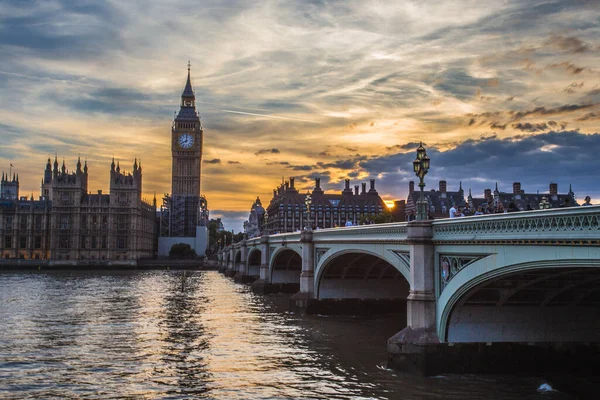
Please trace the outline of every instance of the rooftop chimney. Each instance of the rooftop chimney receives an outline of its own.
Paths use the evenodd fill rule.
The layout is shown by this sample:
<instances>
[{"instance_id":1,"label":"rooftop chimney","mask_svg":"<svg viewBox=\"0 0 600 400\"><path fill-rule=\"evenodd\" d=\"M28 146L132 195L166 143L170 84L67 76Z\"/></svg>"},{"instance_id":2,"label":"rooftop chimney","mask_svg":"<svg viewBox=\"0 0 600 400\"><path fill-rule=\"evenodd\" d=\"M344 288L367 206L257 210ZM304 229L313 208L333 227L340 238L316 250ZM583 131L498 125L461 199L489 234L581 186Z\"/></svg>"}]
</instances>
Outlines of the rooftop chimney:
<instances>
[{"instance_id":1,"label":"rooftop chimney","mask_svg":"<svg viewBox=\"0 0 600 400\"><path fill-rule=\"evenodd\" d=\"M374 193L376 194L377 192L375 188L375 179L370 179L370 188L369 193Z\"/></svg>"},{"instance_id":2,"label":"rooftop chimney","mask_svg":"<svg viewBox=\"0 0 600 400\"><path fill-rule=\"evenodd\" d=\"M414 191L414 181L410 181L409 184L409 193L413 193Z\"/></svg>"},{"instance_id":3,"label":"rooftop chimney","mask_svg":"<svg viewBox=\"0 0 600 400\"><path fill-rule=\"evenodd\" d=\"M102 190L98 190L98 195L102 196L100 195L102 195Z\"/></svg>"},{"instance_id":4,"label":"rooftop chimney","mask_svg":"<svg viewBox=\"0 0 600 400\"><path fill-rule=\"evenodd\" d=\"M519 182L514 182L513 185L513 193L514 195L521 194L521 183Z\"/></svg>"},{"instance_id":5,"label":"rooftop chimney","mask_svg":"<svg viewBox=\"0 0 600 400\"><path fill-rule=\"evenodd\" d=\"M366 194L366 183L363 182L362 185L362 190L361 194Z\"/></svg>"},{"instance_id":6,"label":"rooftop chimney","mask_svg":"<svg viewBox=\"0 0 600 400\"><path fill-rule=\"evenodd\" d=\"M492 201L493 199L493 197L491 189L490 190L489 188L484 190L484 198L488 201Z\"/></svg>"},{"instance_id":7,"label":"rooftop chimney","mask_svg":"<svg viewBox=\"0 0 600 400\"><path fill-rule=\"evenodd\" d=\"M345 179L345 185L344 192L348 192L348 191L352 192L351 188L350 187L350 181L349 179Z\"/></svg>"},{"instance_id":8,"label":"rooftop chimney","mask_svg":"<svg viewBox=\"0 0 600 400\"><path fill-rule=\"evenodd\" d=\"M549 188L549 194L552 195L557 195L558 193L558 187L557 183L550 183Z\"/></svg>"},{"instance_id":9,"label":"rooftop chimney","mask_svg":"<svg viewBox=\"0 0 600 400\"><path fill-rule=\"evenodd\" d=\"M286 192L288 190L290 186L288 181L286 181L285 184L285 188Z\"/></svg>"},{"instance_id":10,"label":"rooftop chimney","mask_svg":"<svg viewBox=\"0 0 600 400\"><path fill-rule=\"evenodd\" d=\"M320 178L315 178L315 190L319 190L321 189L320 184Z\"/></svg>"},{"instance_id":11,"label":"rooftop chimney","mask_svg":"<svg viewBox=\"0 0 600 400\"><path fill-rule=\"evenodd\" d=\"M291 190L295 189L294 184L295 177L294 179L294 177L290 177L290 189L293 189Z\"/></svg>"},{"instance_id":12,"label":"rooftop chimney","mask_svg":"<svg viewBox=\"0 0 600 400\"><path fill-rule=\"evenodd\" d=\"M440 193L446 193L447 189L447 184L446 180L440 180L439 183L439 189Z\"/></svg>"},{"instance_id":13,"label":"rooftop chimney","mask_svg":"<svg viewBox=\"0 0 600 400\"><path fill-rule=\"evenodd\" d=\"M355 195L358 196L359 194L359 185L355 185L354 187L355 191Z\"/></svg>"},{"instance_id":14,"label":"rooftop chimney","mask_svg":"<svg viewBox=\"0 0 600 400\"><path fill-rule=\"evenodd\" d=\"M273 189L273 197L276 197L277 195L277 190L275 189Z\"/></svg>"}]
</instances>

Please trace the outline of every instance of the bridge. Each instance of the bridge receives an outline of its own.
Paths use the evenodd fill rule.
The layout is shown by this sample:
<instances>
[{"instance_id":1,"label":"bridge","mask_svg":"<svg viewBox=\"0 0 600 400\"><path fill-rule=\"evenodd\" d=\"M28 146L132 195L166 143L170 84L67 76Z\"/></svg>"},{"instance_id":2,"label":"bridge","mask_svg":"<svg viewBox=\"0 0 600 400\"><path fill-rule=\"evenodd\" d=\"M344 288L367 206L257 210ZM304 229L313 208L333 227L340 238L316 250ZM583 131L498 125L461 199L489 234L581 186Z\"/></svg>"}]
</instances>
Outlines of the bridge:
<instances>
[{"instance_id":1,"label":"bridge","mask_svg":"<svg viewBox=\"0 0 600 400\"><path fill-rule=\"evenodd\" d=\"M320 312L334 304L368 304L372 307L394 307L395 311L406 315L406 328L388 340L389 365L399 369L415 371L428 375L444 372L462 372L532 370L560 365L575 368L589 362L598 367L600 350L600 205L446 219L370 225L279 234L245 240L222 249L218 255L220 267L226 272L248 282L254 280L253 288L264 293L276 291L298 291L291 298L291 307L309 312Z\"/></svg>"}]
</instances>

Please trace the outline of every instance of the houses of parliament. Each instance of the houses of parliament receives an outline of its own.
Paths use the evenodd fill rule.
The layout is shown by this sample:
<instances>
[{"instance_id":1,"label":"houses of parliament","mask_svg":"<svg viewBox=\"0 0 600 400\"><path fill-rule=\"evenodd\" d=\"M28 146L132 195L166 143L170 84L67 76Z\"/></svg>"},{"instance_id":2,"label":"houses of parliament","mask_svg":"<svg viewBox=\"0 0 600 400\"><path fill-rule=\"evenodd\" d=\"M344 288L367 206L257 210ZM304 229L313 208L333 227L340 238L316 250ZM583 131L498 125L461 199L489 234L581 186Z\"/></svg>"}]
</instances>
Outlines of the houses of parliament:
<instances>
[{"instance_id":1,"label":"houses of parliament","mask_svg":"<svg viewBox=\"0 0 600 400\"><path fill-rule=\"evenodd\" d=\"M195 106L195 96L191 85L189 62L187 81L181 97L181 107L171 130L172 146L172 194L168 195L158 213L156 199L151 203L142 200L142 165L134 160L129 171L125 171L113 158L109 172L109 193L88 191L88 166L78 158L74 169L70 172L64 160L60 166L57 158L48 159L43 173L39 198L21 196L18 175L11 172L2 174L0 182L0 260L47 260L50 264L83 265L87 264L134 265L141 259L154 258L161 255L160 246L170 246L175 243L191 243L197 254L203 257L206 244L198 238L200 231L203 241L207 240L206 227L198 228L208 215L205 199L200 194L200 174L203 133ZM162 250L163 255L169 252L167 248Z\"/></svg>"}]
</instances>

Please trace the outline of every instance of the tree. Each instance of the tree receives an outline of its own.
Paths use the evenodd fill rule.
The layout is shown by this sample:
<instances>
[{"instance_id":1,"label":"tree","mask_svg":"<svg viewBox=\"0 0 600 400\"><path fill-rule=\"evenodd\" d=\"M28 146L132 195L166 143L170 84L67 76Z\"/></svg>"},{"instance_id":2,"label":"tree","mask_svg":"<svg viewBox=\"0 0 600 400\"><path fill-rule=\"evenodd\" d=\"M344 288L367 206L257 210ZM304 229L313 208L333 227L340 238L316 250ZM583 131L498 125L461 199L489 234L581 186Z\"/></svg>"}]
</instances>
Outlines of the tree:
<instances>
[{"instance_id":1,"label":"tree","mask_svg":"<svg viewBox=\"0 0 600 400\"><path fill-rule=\"evenodd\" d=\"M393 216L390 210L384 210L381 214L369 214L361 216L359 223L361 225L366 224L370 224L372 220L374 224L388 223L393 222Z\"/></svg>"},{"instance_id":2,"label":"tree","mask_svg":"<svg viewBox=\"0 0 600 400\"><path fill-rule=\"evenodd\" d=\"M194 259L197 255L195 251L189 244L181 243L177 243L172 246L169 252L169 257L172 259Z\"/></svg>"}]
</instances>

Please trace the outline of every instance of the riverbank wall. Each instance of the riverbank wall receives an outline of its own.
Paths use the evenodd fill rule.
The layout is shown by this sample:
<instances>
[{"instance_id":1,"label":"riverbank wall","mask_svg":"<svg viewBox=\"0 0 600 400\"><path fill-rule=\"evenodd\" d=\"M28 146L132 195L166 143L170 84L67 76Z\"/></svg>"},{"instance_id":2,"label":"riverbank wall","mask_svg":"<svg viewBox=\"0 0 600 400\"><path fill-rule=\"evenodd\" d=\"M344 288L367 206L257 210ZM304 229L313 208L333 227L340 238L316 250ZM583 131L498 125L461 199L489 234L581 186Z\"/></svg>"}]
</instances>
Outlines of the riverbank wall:
<instances>
[{"instance_id":1,"label":"riverbank wall","mask_svg":"<svg viewBox=\"0 0 600 400\"><path fill-rule=\"evenodd\" d=\"M85 261L57 260L35 260L13 259L2 259L0 262L0 270L18 269L16 270L34 269L38 270L43 269L167 269L185 269L218 270L217 263L213 260L198 259L186 260L154 259L130 260L125 261L121 260L108 260L104 261L96 260Z\"/></svg>"}]
</instances>

